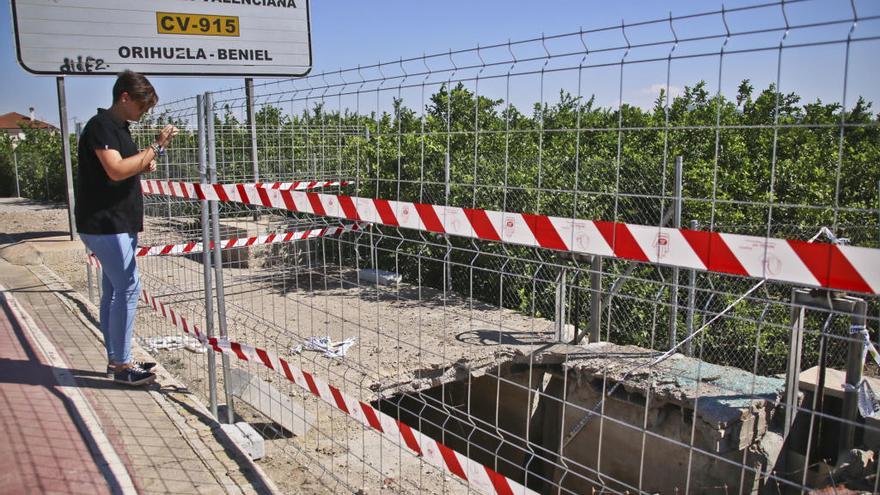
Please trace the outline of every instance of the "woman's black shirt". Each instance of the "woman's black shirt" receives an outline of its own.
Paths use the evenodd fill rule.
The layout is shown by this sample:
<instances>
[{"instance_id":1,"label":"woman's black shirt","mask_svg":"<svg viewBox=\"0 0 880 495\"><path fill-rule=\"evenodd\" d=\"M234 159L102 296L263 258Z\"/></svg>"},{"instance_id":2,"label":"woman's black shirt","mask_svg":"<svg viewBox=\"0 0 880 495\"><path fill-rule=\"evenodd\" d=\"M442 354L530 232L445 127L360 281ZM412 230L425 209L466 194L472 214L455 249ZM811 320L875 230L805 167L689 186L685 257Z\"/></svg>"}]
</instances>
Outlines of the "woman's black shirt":
<instances>
[{"instance_id":1,"label":"woman's black shirt","mask_svg":"<svg viewBox=\"0 0 880 495\"><path fill-rule=\"evenodd\" d=\"M78 166L75 208L76 229L81 233L92 234L136 233L143 230L143 198L140 183L140 174L120 181L114 181L108 177L94 150L103 149L113 149L118 151L124 159L139 153L129 130L129 123L121 120L105 109L98 109L98 113L88 121L80 136L78 150Z\"/></svg>"}]
</instances>

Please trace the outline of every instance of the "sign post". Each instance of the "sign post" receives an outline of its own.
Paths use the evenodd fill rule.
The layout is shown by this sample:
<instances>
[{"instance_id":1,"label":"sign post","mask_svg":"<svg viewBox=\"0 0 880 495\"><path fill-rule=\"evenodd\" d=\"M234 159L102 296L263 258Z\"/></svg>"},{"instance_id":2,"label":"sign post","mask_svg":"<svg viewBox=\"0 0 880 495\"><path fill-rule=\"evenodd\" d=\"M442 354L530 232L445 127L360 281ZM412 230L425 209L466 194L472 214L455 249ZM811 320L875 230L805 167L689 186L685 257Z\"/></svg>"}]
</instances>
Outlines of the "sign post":
<instances>
[{"instance_id":1,"label":"sign post","mask_svg":"<svg viewBox=\"0 0 880 495\"><path fill-rule=\"evenodd\" d=\"M58 76L56 80L59 109L60 128L62 143L62 151L65 169L66 185L66 196L68 207L68 213L70 240L74 240L78 239L74 214L74 208L75 204L73 187L72 164L70 149L69 129L67 119L66 96L63 76Z\"/></svg>"}]
</instances>

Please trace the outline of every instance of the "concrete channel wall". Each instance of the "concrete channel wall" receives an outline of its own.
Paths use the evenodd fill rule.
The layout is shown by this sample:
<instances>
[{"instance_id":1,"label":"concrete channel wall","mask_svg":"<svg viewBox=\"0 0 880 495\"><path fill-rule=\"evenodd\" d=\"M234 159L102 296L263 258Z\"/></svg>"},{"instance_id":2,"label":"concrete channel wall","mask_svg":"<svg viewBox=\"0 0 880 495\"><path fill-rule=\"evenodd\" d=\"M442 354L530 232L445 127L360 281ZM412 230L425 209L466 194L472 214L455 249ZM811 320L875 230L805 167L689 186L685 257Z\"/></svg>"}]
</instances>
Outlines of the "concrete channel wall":
<instances>
[{"instance_id":1,"label":"concrete channel wall","mask_svg":"<svg viewBox=\"0 0 880 495\"><path fill-rule=\"evenodd\" d=\"M648 349L601 343L584 346L555 345L531 354L513 355L492 369L483 369L418 394L407 394L381 404L381 408L430 435L538 491L548 493L558 485L574 493L589 493L603 485L616 490L672 493L685 491L689 472L701 485L688 487L692 493L722 493L725 489L744 494L761 491L760 475L776 466L782 447L781 435L771 426L779 407L775 405L783 392L783 381L675 355L649 372L627 377L619 388L577 434L567 441L569 433L601 400L603 395L631 369L655 354Z\"/></svg>"}]
</instances>

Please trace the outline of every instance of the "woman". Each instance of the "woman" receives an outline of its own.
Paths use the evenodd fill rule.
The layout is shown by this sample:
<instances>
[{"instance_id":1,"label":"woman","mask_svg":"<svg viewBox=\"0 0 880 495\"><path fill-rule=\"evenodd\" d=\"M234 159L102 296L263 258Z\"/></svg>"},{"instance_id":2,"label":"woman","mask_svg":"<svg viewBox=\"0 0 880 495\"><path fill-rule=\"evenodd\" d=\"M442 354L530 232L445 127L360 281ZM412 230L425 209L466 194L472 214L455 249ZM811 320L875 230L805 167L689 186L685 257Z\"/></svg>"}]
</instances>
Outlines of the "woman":
<instances>
[{"instance_id":1,"label":"woman","mask_svg":"<svg viewBox=\"0 0 880 495\"><path fill-rule=\"evenodd\" d=\"M98 113L88 121L80 137L78 149L78 177L75 206L76 225L82 240L98 259L103 269L103 292L100 304L100 322L108 358L107 376L112 375L115 382L134 386L148 384L155 380L155 375L149 371L156 363L135 363L131 357L132 330L141 287L135 259L138 233L143 230L143 201L140 183L140 174L155 171L157 159L179 131L173 125L165 126L150 146L138 151L129 130L129 122L139 120L159 101L154 88L144 76L127 70L118 76L113 88L113 105L108 109L98 109Z\"/></svg>"}]
</instances>

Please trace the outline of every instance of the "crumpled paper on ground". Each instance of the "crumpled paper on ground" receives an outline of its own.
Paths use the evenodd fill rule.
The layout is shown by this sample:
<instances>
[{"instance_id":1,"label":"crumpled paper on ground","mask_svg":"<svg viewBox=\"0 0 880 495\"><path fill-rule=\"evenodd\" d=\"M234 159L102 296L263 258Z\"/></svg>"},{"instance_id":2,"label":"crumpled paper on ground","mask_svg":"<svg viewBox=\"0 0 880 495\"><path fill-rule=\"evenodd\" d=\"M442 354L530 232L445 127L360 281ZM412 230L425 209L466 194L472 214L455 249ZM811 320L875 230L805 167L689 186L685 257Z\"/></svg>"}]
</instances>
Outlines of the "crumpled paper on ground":
<instances>
[{"instance_id":1,"label":"crumpled paper on ground","mask_svg":"<svg viewBox=\"0 0 880 495\"><path fill-rule=\"evenodd\" d=\"M292 348L293 352L298 354L305 350L315 351L323 353L325 357L332 358L341 358L345 356L349 348L353 346L355 342L355 338L351 337L339 342L335 342L328 336L319 337L315 336L306 339L303 345L298 345Z\"/></svg>"},{"instance_id":2,"label":"crumpled paper on ground","mask_svg":"<svg viewBox=\"0 0 880 495\"><path fill-rule=\"evenodd\" d=\"M160 350L176 350L183 349L195 353L204 353L208 350L198 340L192 337L181 335L171 335L173 336L150 337L145 337L140 339L140 343L148 352L153 353Z\"/></svg>"}]
</instances>

